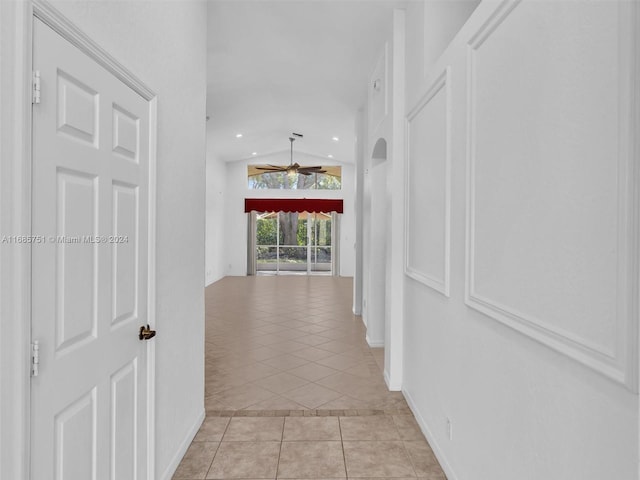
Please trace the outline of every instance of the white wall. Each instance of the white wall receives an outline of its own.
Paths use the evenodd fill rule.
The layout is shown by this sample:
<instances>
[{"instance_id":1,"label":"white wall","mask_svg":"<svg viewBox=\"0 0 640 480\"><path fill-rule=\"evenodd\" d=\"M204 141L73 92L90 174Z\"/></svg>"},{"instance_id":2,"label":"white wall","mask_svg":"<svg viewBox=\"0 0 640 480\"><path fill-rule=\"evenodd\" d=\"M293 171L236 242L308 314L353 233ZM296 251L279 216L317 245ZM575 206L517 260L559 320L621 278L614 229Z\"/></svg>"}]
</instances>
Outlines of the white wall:
<instances>
[{"instance_id":1,"label":"white wall","mask_svg":"<svg viewBox=\"0 0 640 480\"><path fill-rule=\"evenodd\" d=\"M420 2L408 4L407 109L409 116L408 164L410 171L422 171L425 186L451 176L437 196L410 190L407 234L422 242L408 263L414 274L406 277L403 391L451 480L576 479L638 479L637 321L638 272L637 239L637 160L627 147L637 143L637 126L628 121L638 83L631 85L633 61L639 53L630 33L638 17L625 2L538 2L525 0L520 3L482 2L442 56L426 51L425 45L443 45L452 35L431 29ZM469 9L450 9L442 25L462 25ZM445 132L428 141L419 142L434 130ZM427 232L411 226L415 222L427 222ZM448 238L448 250L442 247L442 238Z\"/></svg>"},{"instance_id":2,"label":"white wall","mask_svg":"<svg viewBox=\"0 0 640 480\"><path fill-rule=\"evenodd\" d=\"M340 222L340 276L353 276L355 271L355 169L353 164L342 164L342 190L274 190L262 189L252 190L248 189L247 164L282 164L283 155L287 158L288 151L277 155L260 157L247 161L227 162L226 167L225 229L225 242L224 246L225 258L224 273L230 276L244 276L247 272L247 215L244 211L244 198L314 198L343 199L344 212ZM326 159L294 152L295 160L301 164L316 164L331 165Z\"/></svg>"},{"instance_id":3,"label":"white wall","mask_svg":"<svg viewBox=\"0 0 640 480\"><path fill-rule=\"evenodd\" d=\"M364 233L363 246L364 255L363 264L364 285L363 298L363 321L367 329L366 338L370 347L383 347L385 342L385 318L388 306L387 289L388 281L387 256L390 252L389 243L390 226L388 222L391 211L386 192L387 180L392 170L390 155L393 143L391 104L390 97L393 87L390 71L394 56L390 48L393 34L389 33L379 53L377 61L369 77L367 92L368 101L366 130L368 133L362 153L364 157L360 163L364 169L363 216Z\"/></svg>"},{"instance_id":4,"label":"white wall","mask_svg":"<svg viewBox=\"0 0 640 480\"><path fill-rule=\"evenodd\" d=\"M226 181L227 174L226 169L226 163L219 160L214 153L210 139L207 143L206 182L206 219L205 284L209 285L223 277L225 270L225 259L226 253L224 249L226 233L225 217Z\"/></svg>"},{"instance_id":5,"label":"white wall","mask_svg":"<svg viewBox=\"0 0 640 480\"><path fill-rule=\"evenodd\" d=\"M81 29L152 88L158 95L157 202L157 282L156 355L156 478L170 478L204 411L204 344L204 302L205 170L206 12L206 3L201 1L110 2L70 1L54 1L55 6Z\"/></svg>"},{"instance_id":6,"label":"white wall","mask_svg":"<svg viewBox=\"0 0 640 480\"><path fill-rule=\"evenodd\" d=\"M404 142L405 28L405 10L395 9L389 21L388 34L381 37L386 40L369 78L367 111L368 115L366 145L361 163L364 171L363 192L363 305L362 314L370 346L385 347L384 374L385 380L390 390L400 390L402 381L403 298L404 280L402 267L404 212ZM380 252L386 252L385 256L380 258Z\"/></svg>"},{"instance_id":7,"label":"white wall","mask_svg":"<svg viewBox=\"0 0 640 480\"><path fill-rule=\"evenodd\" d=\"M370 233L371 237L368 267L369 276L366 317L366 340L371 347L383 347L385 342L385 317L387 310L386 288L387 282L387 258L389 254L387 242L387 234L389 227L390 206L385 195L379 195L375 192L385 192L388 174L388 161L386 157L372 160L368 173L370 180L370 187L372 192L370 210Z\"/></svg>"},{"instance_id":8,"label":"white wall","mask_svg":"<svg viewBox=\"0 0 640 480\"><path fill-rule=\"evenodd\" d=\"M365 144L367 140L365 119L367 118L363 107L358 110L354 124L354 130L356 133L356 141L354 146L355 170L355 189L354 193L355 201L355 243L354 247L355 263L353 289L353 313L356 315L362 315L363 309L363 300L362 296L364 287L363 270L364 249L363 240L364 236L363 223L365 209L364 204L364 156Z\"/></svg>"},{"instance_id":9,"label":"white wall","mask_svg":"<svg viewBox=\"0 0 640 480\"><path fill-rule=\"evenodd\" d=\"M481 0L422 0L424 1L409 2L407 8L407 59L419 59L419 61L408 61L406 69L407 95L412 96L421 94L421 86L426 75L430 73L435 63L443 52L478 5ZM408 106L414 105L418 98L407 98Z\"/></svg>"}]
</instances>

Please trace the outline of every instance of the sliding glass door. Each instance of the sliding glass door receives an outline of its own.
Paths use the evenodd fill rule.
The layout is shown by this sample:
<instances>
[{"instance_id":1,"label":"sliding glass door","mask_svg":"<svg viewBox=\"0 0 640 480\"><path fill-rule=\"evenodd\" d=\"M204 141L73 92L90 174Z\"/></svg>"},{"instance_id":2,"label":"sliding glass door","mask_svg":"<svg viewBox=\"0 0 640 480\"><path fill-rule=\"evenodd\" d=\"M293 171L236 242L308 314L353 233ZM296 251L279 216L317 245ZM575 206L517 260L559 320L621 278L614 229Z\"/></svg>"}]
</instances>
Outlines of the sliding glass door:
<instances>
[{"instance_id":1,"label":"sliding glass door","mask_svg":"<svg viewBox=\"0 0 640 480\"><path fill-rule=\"evenodd\" d=\"M256 247L256 267L257 273L332 273L332 268L333 243L332 238L332 215L327 213L287 212L270 212L256 214L255 243Z\"/></svg>"},{"instance_id":2,"label":"sliding glass door","mask_svg":"<svg viewBox=\"0 0 640 480\"><path fill-rule=\"evenodd\" d=\"M308 219L307 229L309 236L309 271L314 272L331 272L332 268L332 218L330 214L321 213L313 214Z\"/></svg>"}]
</instances>

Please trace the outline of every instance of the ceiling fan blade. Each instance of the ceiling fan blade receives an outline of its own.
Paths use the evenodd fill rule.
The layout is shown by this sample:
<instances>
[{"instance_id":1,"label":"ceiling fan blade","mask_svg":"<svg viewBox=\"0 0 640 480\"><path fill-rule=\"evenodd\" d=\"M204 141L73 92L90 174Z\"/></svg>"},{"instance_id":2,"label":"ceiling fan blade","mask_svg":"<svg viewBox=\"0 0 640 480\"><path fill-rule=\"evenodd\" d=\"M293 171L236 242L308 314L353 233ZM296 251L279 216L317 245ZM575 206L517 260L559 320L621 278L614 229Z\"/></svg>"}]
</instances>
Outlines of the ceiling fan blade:
<instances>
[{"instance_id":1,"label":"ceiling fan blade","mask_svg":"<svg viewBox=\"0 0 640 480\"><path fill-rule=\"evenodd\" d=\"M269 172L280 172L287 171L287 169L285 168L273 166L270 166L266 167L254 167L258 170L263 170Z\"/></svg>"},{"instance_id":2,"label":"ceiling fan blade","mask_svg":"<svg viewBox=\"0 0 640 480\"><path fill-rule=\"evenodd\" d=\"M315 173L326 173L326 170L323 170L322 167L302 167L297 171L300 173L307 172L308 174Z\"/></svg>"},{"instance_id":3,"label":"ceiling fan blade","mask_svg":"<svg viewBox=\"0 0 640 480\"><path fill-rule=\"evenodd\" d=\"M302 167L300 167L306 170L320 170L324 168L321 166L308 166Z\"/></svg>"}]
</instances>

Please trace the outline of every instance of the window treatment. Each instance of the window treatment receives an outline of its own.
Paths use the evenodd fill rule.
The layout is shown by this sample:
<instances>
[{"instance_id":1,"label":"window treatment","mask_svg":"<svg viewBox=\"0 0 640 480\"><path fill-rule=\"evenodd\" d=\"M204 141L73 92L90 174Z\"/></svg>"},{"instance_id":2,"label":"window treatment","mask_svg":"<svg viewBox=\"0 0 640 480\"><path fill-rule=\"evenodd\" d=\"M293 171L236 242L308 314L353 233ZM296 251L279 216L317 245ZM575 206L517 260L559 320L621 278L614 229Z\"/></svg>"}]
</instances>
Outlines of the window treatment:
<instances>
[{"instance_id":1,"label":"window treatment","mask_svg":"<svg viewBox=\"0 0 640 480\"><path fill-rule=\"evenodd\" d=\"M252 211L263 212L281 211L288 212L332 212L343 213L343 199L299 199L245 198L245 214Z\"/></svg>"}]
</instances>

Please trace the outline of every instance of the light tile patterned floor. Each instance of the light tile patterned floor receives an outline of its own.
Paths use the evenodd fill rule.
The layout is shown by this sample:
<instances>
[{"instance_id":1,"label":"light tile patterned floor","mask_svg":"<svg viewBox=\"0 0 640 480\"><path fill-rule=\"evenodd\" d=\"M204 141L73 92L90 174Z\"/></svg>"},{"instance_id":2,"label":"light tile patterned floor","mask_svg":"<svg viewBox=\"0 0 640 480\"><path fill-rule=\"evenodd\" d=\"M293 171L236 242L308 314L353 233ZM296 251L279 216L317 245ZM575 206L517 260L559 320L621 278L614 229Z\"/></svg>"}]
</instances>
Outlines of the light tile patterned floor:
<instances>
[{"instance_id":1,"label":"light tile patterned floor","mask_svg":"<svg viewBox=\"0 0 640 480\"><path fill-rule=\"evenodd\" d=\"M352 279L323 276L262 276L256 277L227 277L206 289L206 367L205 402L207 417L174 476L174 480L232 479L361 478L420 478L434 480L447 480L400 392L388 392L382 377L383 350L367 347L362 319L352 314Z\"/></svg>"}]
</instances>

